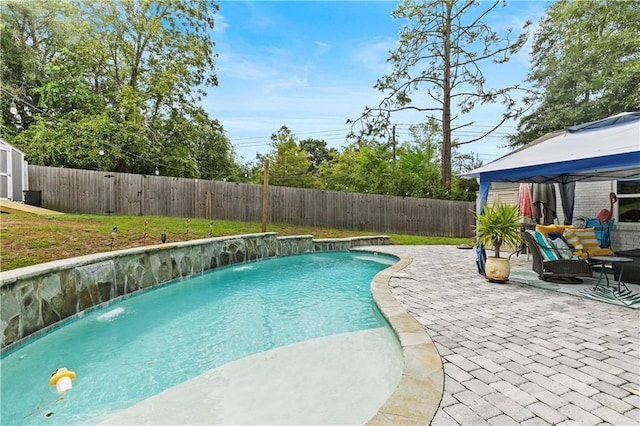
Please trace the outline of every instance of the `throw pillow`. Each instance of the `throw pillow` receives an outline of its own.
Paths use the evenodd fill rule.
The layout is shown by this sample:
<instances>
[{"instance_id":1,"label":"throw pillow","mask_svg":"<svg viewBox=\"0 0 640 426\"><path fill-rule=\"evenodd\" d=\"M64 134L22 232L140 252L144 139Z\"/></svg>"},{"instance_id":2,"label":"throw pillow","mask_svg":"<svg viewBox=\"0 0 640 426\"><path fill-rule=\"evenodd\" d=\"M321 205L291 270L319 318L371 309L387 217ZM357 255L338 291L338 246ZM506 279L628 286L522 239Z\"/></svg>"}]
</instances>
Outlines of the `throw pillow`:
<instances>
[{"instance_id":1,"label":"throw pillow","mask_svg":"<svg viewBox=\"0 0 640 426\"><path fill-rule=\"evenodd\" d=\"M582 245L584 250L596 249L600 248L598 240L596 236L594 228L586 228L582 229L577 229L573 230L574 234L578 237Z\"/></svg>"},{"instance_id":2,"label":"throw pillow","mask_svg":"<svg viewBox=\"0 0 640 426\"><path fill-rule=\"evenodd\" d=\"M568 243L562 233L558 232L552 232L547 235L547 237L551 240L560 239L565 242L564 243L568 245Z\"/></svg>"},{"instance_id":3,"label":"throw pillow","mask_svg":"<svg viewBox=\"0 0 640 426\"><path fill-rule=\"evenodd\" d=\"M554 224L546 225L541 225L539 224L535 226L535 231L540 232L544 235L543 236L547 237L549 233L557 232L561 232L561 230L558 226Z\"/></svg>"},{"instance_id":4,"label":"throw pillow","mask_svg":"<svg viewBox=\"0 0 640 426\"><path fill-rule=\"evenodd\" d=\"M556 239L550 240L551 243L559 254L560 258L565 259L574 259L573 251L567 243L561 238Z\"/></svg>"},{"instance_id":5,"label":"throw pillow","mask_svg":"<svg viewBox=\"0 0 640 426\"><path fill-rule=\"evenodd\" d=\"M544 260L549 261L558 260L559 258L553 247L547 238L539 231L535 231L534 236L537 244L540 248L541 253Z\"/></svg>"},{"instance_id":6,"label":"throw pillow","mask_svg":"<svg viewBox=\"0 0 640 426\"><path fill-rule=\"evenodd\" d=\"M582 250L584 247L581 242L580 238L575 234L576 228L571 228L573 229L566 228L563 235L568 243L569 244L574 247L574 250L579 251L577 250Z\"/></svg>"}]
</instances>

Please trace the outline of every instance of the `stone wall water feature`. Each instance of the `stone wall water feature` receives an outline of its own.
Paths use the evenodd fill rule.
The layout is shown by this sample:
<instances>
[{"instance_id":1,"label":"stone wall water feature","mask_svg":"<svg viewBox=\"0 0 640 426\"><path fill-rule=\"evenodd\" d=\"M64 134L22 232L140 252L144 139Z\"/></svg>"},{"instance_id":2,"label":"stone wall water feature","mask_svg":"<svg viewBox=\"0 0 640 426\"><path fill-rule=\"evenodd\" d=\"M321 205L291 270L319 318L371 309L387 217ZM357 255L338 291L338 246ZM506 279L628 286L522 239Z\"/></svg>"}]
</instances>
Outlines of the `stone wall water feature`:
<instances>
[{"instance_id":1,"label":"stone wall water feature","mask_svg":"<svg viewBox=\"0 0 640 426\"><path fill-rule=\"evenodd\" d=\"M276 232L225 237L221 237L142 247L71 258L8 271L0 273L0 326L1 336L0 347L4 350L37 332L92 307L122 296L173 280L204 272L222 266L272 257L322 251L342 251L365 245L390 245L388 236L380 236L314 240L310 235L286 237L277 237Z\"/></svg>"}]
</instances>

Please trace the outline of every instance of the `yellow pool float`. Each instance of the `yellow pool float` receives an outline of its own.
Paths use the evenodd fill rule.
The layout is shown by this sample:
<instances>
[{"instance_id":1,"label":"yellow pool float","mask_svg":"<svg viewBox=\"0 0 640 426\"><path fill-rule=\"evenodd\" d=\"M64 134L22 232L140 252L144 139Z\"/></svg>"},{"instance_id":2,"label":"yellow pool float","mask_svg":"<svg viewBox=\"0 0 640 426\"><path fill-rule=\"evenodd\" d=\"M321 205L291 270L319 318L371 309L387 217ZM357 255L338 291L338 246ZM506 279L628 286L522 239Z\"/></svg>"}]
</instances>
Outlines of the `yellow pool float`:
<instances>
[{"instance_id":1,"label":"yellow pool float","mask_svg":"<svg viewBox=\"0 0 640 426\"><path fill-rule=\"evenodd\" d=\"M72 380L74 380L76 376L75 372L71 371L64 367L61 367L53 372L49 381L49 386L56 386L58 393L63 393L72 388Z\"/></svg>"}]
</instances>

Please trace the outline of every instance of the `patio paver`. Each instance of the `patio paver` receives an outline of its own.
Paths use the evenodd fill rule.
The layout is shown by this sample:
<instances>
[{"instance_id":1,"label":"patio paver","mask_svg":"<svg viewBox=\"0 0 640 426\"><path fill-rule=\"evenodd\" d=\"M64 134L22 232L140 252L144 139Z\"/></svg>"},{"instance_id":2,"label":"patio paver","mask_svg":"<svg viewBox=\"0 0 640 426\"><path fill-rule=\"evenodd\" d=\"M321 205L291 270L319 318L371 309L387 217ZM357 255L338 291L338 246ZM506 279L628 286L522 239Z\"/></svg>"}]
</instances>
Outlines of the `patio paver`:
<instances>
[{"instance_id":1,"label":"patio paver","mask_svg":"<svg viewBox=\"0 0 640 426\"><path fill-rule=\"evenodd\" d=\"M491 283L477 273L474 251L457 249L451 246L375 246L366 249L412 257L412 262L388 281L392 294L411 315L422 325L435 344L442 358L445 373L444 396L432 424L599 424L640 425L640 311L516 282L501 284ZM512 261L512 269L529 270L531 265L524 255Z\"/></svg>"}]
</instances>

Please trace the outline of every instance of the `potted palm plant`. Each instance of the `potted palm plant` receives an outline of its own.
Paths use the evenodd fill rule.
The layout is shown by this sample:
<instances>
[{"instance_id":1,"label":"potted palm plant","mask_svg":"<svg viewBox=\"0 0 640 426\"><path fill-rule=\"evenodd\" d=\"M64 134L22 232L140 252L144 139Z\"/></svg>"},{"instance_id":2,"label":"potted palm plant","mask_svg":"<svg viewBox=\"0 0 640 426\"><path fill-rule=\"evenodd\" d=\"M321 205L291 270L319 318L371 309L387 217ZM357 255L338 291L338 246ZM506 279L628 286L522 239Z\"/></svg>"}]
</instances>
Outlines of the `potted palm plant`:
<instances>
[{"instance_id":1,"label":"potted palm plant","mask_svg":"<svg viewBox=\"0 0 640 426\"><path fill-rule=\"evenodd\" d=\"M516 248L522 243L521 224L522 219L519 213L518 206L499 203L490 206L483 205L483 213L480 215L476 214L476 242L487 248L492 247L496 256L487 256L485 268L486 277L491 281L503 282L508 280L510 272L509 259L500 257L500 250L503 245Z\"/></svg>"}]
</instances>

